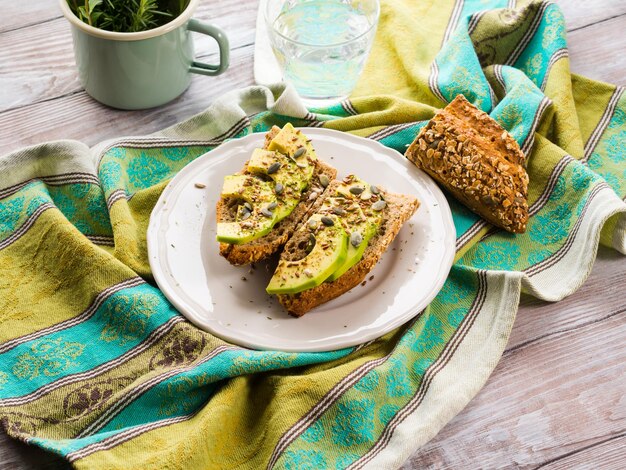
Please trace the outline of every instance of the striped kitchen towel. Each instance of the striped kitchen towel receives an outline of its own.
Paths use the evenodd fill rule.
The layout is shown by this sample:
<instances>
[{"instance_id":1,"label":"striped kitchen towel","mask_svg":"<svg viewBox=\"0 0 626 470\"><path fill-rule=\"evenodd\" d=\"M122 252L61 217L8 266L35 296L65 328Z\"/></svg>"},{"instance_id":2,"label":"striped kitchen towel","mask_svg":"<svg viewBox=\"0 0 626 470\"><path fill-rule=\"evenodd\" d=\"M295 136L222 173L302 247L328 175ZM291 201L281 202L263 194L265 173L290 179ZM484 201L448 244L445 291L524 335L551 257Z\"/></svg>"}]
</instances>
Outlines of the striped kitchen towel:
<instances>
[{"instance_id":1,"label":"striped kitchen towel","mask_svg":"<svg viewBox=\"0 0 626 470\"><path fill-rule=\"evenodd\" d=\"M76 141L54 141L0 157L0 422L11 436L56 453L78 468L277 468L296 469L391 468L402 463L459 412L480 389L496 365L507 342L522 291L542 299L557 300L572 293L589 274L599 242L626 254L626 96L621 88L570 75L563 17L558 7L548 2L491 0L385 1L372 54L352 98L330 108L306 110L289 87L252 87L226 95L204 113L152 136L115 139L90 148ZM457 260L442 290L429 307L408 324L371 343L325 354L251 350L229 344L194 327L179 315L154 284L147 259L145 234L150 212L168 180L185 165L224 141L290 121L299 126L321 126L363 135L403 152L425 122L460 92L514 135L528 157L531 215L526 234L514 235L497 230L451 199L457 234Z\"/></svg>"}]
</instances>

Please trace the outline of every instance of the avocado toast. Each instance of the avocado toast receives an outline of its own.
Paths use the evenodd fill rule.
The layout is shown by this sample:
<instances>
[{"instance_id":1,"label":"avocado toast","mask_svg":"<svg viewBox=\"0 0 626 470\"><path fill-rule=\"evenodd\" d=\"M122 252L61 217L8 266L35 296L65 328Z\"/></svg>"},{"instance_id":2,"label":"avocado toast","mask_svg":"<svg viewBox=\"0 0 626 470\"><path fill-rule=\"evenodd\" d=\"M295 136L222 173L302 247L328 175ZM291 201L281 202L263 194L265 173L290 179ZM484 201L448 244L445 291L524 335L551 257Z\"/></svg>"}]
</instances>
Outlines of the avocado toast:
<instances>
[{"instance_id":1,"label":"avocado toast","mask_svg":"<svg viewBox=\"0 0 626 470\"><path fill-rule=\"evenodd\" d=\"M263 149L256 149L250 159L239 173L225 177L221 198L216 205L217 222L217 239L220 243L220 254L234 265L245 265L265 259L278 251L293 234L297 226L308 214L317 199L321 199L328 185L336 176L336 170L318 159L310 142L300 131L293 128L291 124L287 124L281 129L275 126L266 134Z\"/></svg>"},{"instance_id":2,"label":"avocado toast","mask_svg":"<svg viewBox=\"0 0 626 470\"><path fill-rule=\"evenodd\" d=\"M332 181L323 196L317 200L308 218L299 225L293 236L286 244L277 268L266 290L271 294L276 294L279 301L291 315L299 317L316 307L339 296L361 283L376 264L397 235L402 226L419 207L419 201L413 196L391 193L365 182L351 174L341 181Z\"/></svg>"}]
</instances>

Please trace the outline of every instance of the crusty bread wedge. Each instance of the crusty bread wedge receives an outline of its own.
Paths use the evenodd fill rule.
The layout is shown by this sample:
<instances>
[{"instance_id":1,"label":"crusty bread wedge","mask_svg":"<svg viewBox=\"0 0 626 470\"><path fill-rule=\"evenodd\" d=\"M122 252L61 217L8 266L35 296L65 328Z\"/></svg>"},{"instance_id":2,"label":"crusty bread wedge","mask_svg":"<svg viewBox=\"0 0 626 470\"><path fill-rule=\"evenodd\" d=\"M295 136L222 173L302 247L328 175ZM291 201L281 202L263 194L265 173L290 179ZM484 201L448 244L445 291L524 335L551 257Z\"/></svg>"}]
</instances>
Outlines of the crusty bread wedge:
<instances>
[{"instance_id":1,"label":"crusty bread wedge","mask_svg":"<svg viewBox=\"0 0 626 470\"><path fill-rule=\"evenodd\" d=\"M253 263L267 258L278 251L288 240L293 234L300 222L305 219L317 198L323 198L326 189L321 186L319 178L322 174L327 176L331 182L336 176L336 169L317 159L315 169L309 188L302 195L299 203L290 215L275 225L269 234L247 243L238 245L225 243L220 243L219 250L221 255L234 265L244 265ZM227 222L235 220L236 212L236 205L230 205L227 200L219 199L216 208L217 222ZM272 139L278 134L281 129L275 126L266 134L264 148L267 148ZM243 174L247 173L247 162L239 173Z\"/></svg>"},{"instance_id":2,"label":"crusty bread wedge","mask_svg":"<svg viewBox=\"0 0 626 470\"><path fill-rule=\"evenodd\" d=\"M383 211L383 219L377 233L372 237L360 261L333 282L324 282L318 286L296 294L280 294L276 297L291 316L300 317L314 308L339 296L361 283L377 263L397 235L403 225L415 212L421 203L413 196L391 193L379 187L387 204ZM299 232L288 241L280 258L290 261L301 259L306 256L305 241L298 236ZM328 186L326 195L333 194L340 182L335 180ZM310 211L312 213L318 209L323 202L324 197L318 199Z\"/></svg>"},{"instance_id":3,"label":"crusty bread wedge","mask_svg":"<svg viewBox=\"0 0 626 470\"><path fill-rule=\"evenodd\" d=\"M523 165L524 155L515 139L487 114L468 102L460 93L451 103L437 113L419 133L405 153L406 157L444 187L463 204L489 222L512 233L525 233L529 216L528 197L528 175Z\"/></svg>"}]
</instances>

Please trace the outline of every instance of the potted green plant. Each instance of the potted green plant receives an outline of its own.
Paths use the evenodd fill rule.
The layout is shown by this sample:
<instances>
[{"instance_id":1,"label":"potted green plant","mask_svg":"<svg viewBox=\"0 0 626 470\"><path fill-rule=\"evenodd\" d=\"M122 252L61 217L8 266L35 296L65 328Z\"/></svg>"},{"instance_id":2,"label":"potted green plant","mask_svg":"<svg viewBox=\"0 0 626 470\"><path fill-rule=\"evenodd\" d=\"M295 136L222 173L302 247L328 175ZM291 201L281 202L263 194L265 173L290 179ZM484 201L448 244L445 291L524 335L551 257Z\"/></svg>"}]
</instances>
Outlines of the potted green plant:
<instances>
[{"instance_id":1,"label":"potted green plant","mask_svg":"<svg viewBox=\"0 0 626 470\"><path fill-rule=\"evenodd\" d=\"M218 75L228 68L229 46L225 33L217 27L191 18L200 0L59 0L62 12L71 24L75 55L80 81L87 92L98 101L113 107L124 109L145 109L163 104L179 96L189 85L192 72L207 75ZM220 63L215 65L195 61L191 31L210 35L217 41L220 52Z\"/></svg>"},{"instance_id":2,"label":"potted green plant","mask_svg":"<svg viewBox=\"0 0 626 470\"><path fill-rule=\"evenodd\" d=\"M81 20L89 25L100 29L117 32L137 32L149 30L163 25L180 15L188 4L188 0L88 0L84 1L76 0L68 0L68 4L75 15Z\"/></svg>"}]
</instances>

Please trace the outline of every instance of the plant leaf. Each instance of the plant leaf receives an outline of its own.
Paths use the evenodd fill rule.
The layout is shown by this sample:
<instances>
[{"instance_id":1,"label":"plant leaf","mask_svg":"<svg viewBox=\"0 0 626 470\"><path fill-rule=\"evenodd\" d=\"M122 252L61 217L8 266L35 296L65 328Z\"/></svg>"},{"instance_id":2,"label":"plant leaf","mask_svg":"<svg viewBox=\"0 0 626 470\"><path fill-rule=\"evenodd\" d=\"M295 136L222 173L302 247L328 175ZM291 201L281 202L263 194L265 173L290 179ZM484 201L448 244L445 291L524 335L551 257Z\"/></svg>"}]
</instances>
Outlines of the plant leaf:
<instances>
[{"instance_id":1,"label":"plant leaf","mask_svg":"<svg viewBox=\"0 0 626 470\"><path fill-rule=\"evenodd\" d=\"M165 24L180 14L188 4L190 0L66 0L79 19L84 22L101 29L120 32L131 32L147 30Z\"/></svg>"},{"instance_id":2,"label":"plant leaf","mask_svg":"<svg viewBox=\"0 0 626 470\"><path fill-rule=\"evenodd\" d=\"M91 13L92 25L96 27L100 27L100 25L98 25L99 18L101 18L103 14L104 13L99 11L97 12L93 12Z\"/></svg>"},{"instance_id":3,"label":"plant leaf","mask_svg":"<svg viewBox=\"0 0 626 470\"><path fill-rule=\"evenodd\" d=\"M88 4L89 6L89 11L92 12L96 7L102 3L102 0L89 0Z\"/></svg>"},{"instance_id":4,"label":"plant leaf","mask_svg":"<svg viewBox=\"0 0 626 470\"><path fill-rule=\"evenodd\" d=\"M84 21L86 22L88 18L88 14L86 12L84 7L83 6L79 6L81 7L78 7L79 18Z\"/></svg>"}]
</instances>

